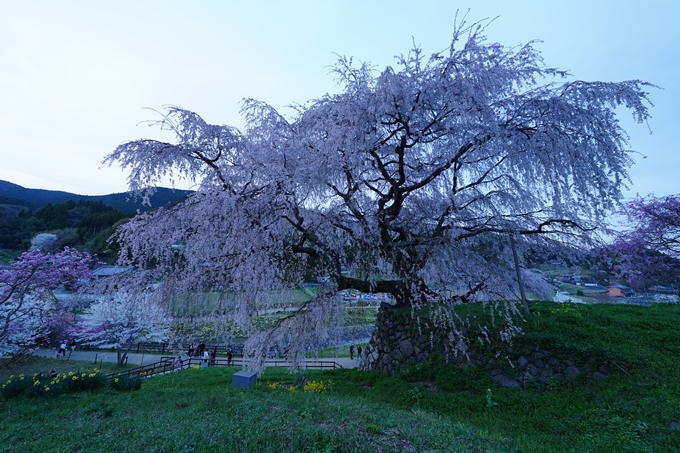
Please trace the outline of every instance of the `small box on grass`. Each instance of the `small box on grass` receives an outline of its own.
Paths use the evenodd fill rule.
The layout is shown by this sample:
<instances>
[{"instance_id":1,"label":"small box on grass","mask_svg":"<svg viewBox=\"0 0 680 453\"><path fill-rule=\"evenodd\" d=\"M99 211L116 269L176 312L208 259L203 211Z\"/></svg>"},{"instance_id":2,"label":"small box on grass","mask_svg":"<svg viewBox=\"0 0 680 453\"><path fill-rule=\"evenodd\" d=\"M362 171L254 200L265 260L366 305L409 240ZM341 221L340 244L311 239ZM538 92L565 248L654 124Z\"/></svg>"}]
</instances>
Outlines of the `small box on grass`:
<instances>
[{"instance_id":1,"label":"small box on grass","mask_svg":"<svg viewBox=\"0 0 680 453\"><path fill-rule=\"evenodd\" d=\"M232 386L237 387L246 387L255 386L256 382L257 373L248 371L239 371L234 373L232 377Z\"/></svg>"}]
</instances>

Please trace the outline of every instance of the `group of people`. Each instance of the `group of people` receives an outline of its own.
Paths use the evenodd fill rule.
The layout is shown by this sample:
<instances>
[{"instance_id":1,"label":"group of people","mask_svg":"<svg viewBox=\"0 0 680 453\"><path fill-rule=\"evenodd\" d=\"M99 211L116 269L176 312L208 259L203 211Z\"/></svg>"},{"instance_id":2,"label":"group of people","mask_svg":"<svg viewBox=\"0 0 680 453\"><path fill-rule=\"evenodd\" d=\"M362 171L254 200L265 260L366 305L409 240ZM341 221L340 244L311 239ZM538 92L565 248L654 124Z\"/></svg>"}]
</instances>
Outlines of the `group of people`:
<instances>
[{"instance_id":1,"label":"group of people","mask_svg":"<svg viewBox=\"0 0 680 453\"><path fill-rule=\"evenodd\" d=\"M197 344L194 343L190 344L190 345L188 349L188 353L189 357L196 356L194 357L199 357L203 356L206 351L206 346L202 341Z\"/></svg>"},{"instance_id":2,"label":"group of people","mask_svg":"<svg viewBox=\"0 0 680 453\"><path fill-rule=\"evenodd\" d=\"M205 348L205 346L202 342L199 343L197 351L200 350L200 354L197 352L195 356L200 358L202 355L203 363L207 366L215 366L216 364L217 347L216 346L210 354ZM184 362L181 355L178 355L174 362L174 368L177 370L184 368ZM231 349L227 350L227 366L232 366L233 356ZM189 357L192 357L194 350L192 344L189 349Z\"/></svg>"},{"instance_id":3,"label":"group of people","mask_svg":"<svg viewBox=\"0 0 680 453\"><path fill-rule=\"evenodd\" d=\"M61 356L66 357L66 350L70 347L72 353L74 351L76 346L76 342L75 340L71 340L70 344L67 340L61 340L59 348L56 357L57 358Z\"/></svg>"},{"instance_id":4,"label":"group of people","mask_svg":"<svg viewBox=\"0 0 680 453\"><path fill-rule=\"evenodd\" d=\"M356 348L357 359L361 359L363 350L361 345L359 343ZM355 348L355 344L351 344L349 349L350 355L350 359L354 359Z\"/></svg>"}]
</instances>

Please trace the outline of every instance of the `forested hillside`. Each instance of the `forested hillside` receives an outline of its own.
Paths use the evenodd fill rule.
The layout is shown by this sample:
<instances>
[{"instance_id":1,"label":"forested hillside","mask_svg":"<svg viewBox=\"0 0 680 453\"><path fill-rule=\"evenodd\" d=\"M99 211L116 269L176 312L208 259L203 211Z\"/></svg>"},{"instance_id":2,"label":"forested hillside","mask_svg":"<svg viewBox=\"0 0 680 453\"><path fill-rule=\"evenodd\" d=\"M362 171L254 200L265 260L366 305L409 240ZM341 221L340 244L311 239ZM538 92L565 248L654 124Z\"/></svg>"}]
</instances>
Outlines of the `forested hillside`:
<instances>
[{"instance_id":1,"label":"forested hillside","mask_svg":"<svg viewBox=\"0 0 680 453\"><path fill-rule=\"evenodd\" d=\"M18 204L7 203L7 199L0 199L0 248L4 248L24 250L28 249L32 238L41 233L49 232L55 234L57 238L55 246L62 247L67 246L72 247L95 254L102 258L114 258L117 254L117 246L109 246L107 241L116 226L134 215L129 213L124 213L105 205L102 201L75 201L71 200L54 205L50 204L34 212L26 208L18 210Z\"/></svg>"},{"instance_id":2,"label":"forested hillside","mask_svg":"<svg viewBox=\"0 0 680 453\"><path fill-rule=\"evenodd\" d=\"M25 188L16 184L0 180L0 206L7 205L20 206L34 211L50 204L56 204L63 203L69 200L78 201L100 201L105 205L113 208L124 213L134 213L138 211L146 211L178 200L187 195L191 191L165 188L156 188L156 193L150 198L151 206L141 204L142 200L127 193L118 193L93 196L76 194L67 192Z\"/></svg>"},{"instance_id":3,"label":"forested hillside","mask_svg":"<svg viewBox=\"0 0 680 453\"><path fill-rule=\"evenodd\" d=\"M104 259L113 259L117 254L117 247L110 248L107 242L117 224L133 216L137 212L142 212L177 201L187 195L190 191L158 188L151 198L152 206L142 205L141 198L132 196L128 193L121 193L97 196L80 195L66 192L27 188L5 181L0 181L0 249L26 250L30 247L31 239L41 233L52 233L58 237L54 245L58 247L70 246L95 254Z\"/></svg>"}]
</instances>

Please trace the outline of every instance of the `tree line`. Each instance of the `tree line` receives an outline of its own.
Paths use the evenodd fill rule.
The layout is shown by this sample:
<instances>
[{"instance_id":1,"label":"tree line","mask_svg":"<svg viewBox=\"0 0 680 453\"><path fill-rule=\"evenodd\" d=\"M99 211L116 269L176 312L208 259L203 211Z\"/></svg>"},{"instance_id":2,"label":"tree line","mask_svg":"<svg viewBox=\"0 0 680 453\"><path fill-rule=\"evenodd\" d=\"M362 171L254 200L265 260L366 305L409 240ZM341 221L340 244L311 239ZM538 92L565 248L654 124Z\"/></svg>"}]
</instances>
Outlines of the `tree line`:
<instances>
[{"instance_id":1,"label":"tree line","mask_svg":"<svg viewBox=\"0 0 680 453\"><path fill-rule=\"evenodd\" d=\"M115 243L109 244L108 240L117 226L131 218L133 214L121 212L98 201L76 201L70 200L63 203L50 204L34 211L29 208L21 207L11 204L3 204L6 200L0 199L3 209L0 209L0 248L27 250L31 245L31 241L37 234L49 232L57 235L56 248L70 247L96 255L103 259L116 259L119 248Z\"/></svg>"}]
</instances>

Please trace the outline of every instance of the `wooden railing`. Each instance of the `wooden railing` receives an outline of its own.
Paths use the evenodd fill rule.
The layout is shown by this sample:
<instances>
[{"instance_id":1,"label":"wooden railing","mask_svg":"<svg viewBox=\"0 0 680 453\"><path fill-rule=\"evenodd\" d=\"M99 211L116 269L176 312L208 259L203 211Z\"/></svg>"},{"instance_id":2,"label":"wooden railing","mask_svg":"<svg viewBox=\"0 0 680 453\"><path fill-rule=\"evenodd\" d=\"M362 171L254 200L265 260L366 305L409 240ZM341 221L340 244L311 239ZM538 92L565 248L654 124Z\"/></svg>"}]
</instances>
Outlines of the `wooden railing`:
<instances>
[{"instance_id":1,"label":"wooden railing","mask_svg":"<svg viewBox=\"0 0 680 453\"><path fill-rule=\"evenodd\" d=\"M171 371L174 369L174 359L170 357L163 357L160 361L150 364L117 372L106 374L105 379L113 379L117 377L124 376L135 378L151 376Z\"/></svg>"},{"instance_id":2,"label":"wooden railing","mask_svg":"<svg viewBox=\"0 0 680 453\"><path fill-rule=\"evenodd\" d=\"M155 353L164 355L172 352L177 346L164 343L135 343L130 348L130 352L135 353ZM234 355L241 355L243 351L243 345L241 344L232 345L216 344L206 344L205 349L210 352L214 350L219 354L224 354L225 356L230 349ZM100 348L92 347L86 343L81 343L76 346L80 350L95 350ZM188 345L183 345L184 350L182 352L182 356L188 355ZM198 351L194 349L193 354L198 354Z\"/></svg>"},{"instance_id":3,"label":"wooden railing","mask_svg":"<svg viewBox=\"0 0 680 453\"><path fill-rule=\"evenodd\" d=\"M105 379L113 379L117 377L125 376L132 378L147 377L168 372L175 370L175 356L163 356L160 361L150 364L117 372L107 374ZM335 361L325 360L309 360L304 363L304 368L309 369L342 369L343 367ZM217 358L213 360L207 359L208 366L220 366L225 367L229 366L240 367L244 365L247 360L240 357L234 358L230 361L225 358ZM191 357L183 359L183 369L194 367L202 367L206 361L202 358ZM265 360L266 366L283 367L289 367L289 362L281 359L277 360Z\"/></svg>"}]
</instances>

